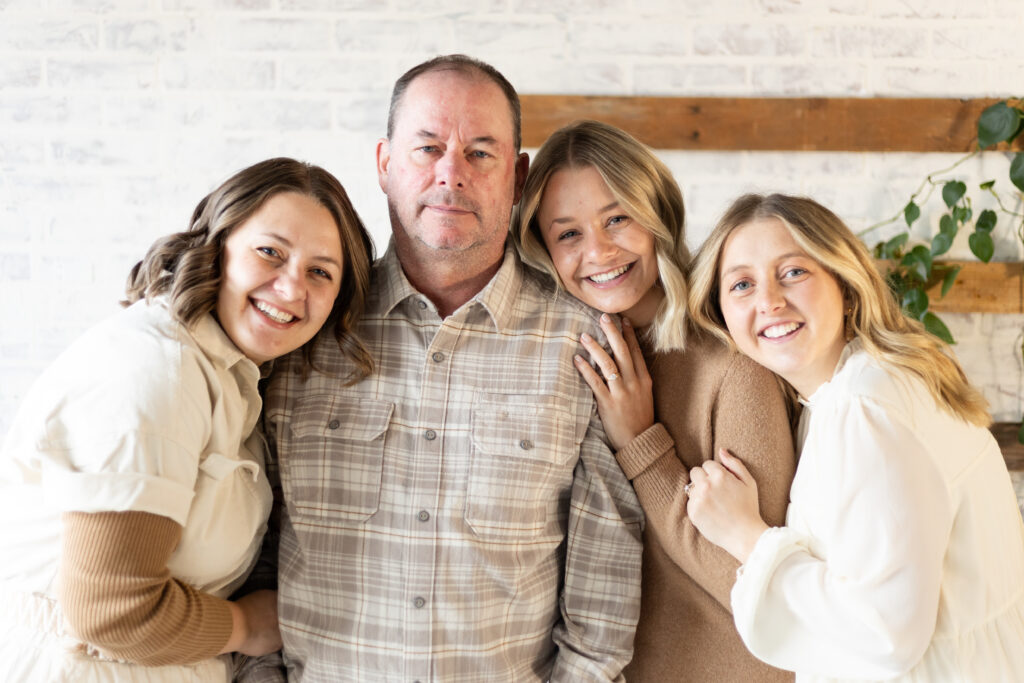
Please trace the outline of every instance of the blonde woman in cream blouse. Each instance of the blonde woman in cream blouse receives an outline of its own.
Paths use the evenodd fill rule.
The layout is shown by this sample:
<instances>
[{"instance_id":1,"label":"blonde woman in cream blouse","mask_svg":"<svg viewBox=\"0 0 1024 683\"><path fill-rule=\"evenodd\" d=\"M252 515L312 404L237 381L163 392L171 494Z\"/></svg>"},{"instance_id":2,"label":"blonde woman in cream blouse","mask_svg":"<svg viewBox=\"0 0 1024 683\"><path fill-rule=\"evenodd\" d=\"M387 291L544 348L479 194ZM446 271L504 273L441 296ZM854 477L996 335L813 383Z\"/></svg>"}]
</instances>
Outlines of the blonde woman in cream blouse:
<instances>
[{"instance_id":1,"label":"blonde woman in cream blouse","mask_svg":"<svg viewBox=\"0 0 1024 683\"><path fill-rule=\"evenodd\" d=\"M691 301L696 320L787 381L804 405L798 433L799 458L785 527L769 528L756 511L756 483L740 460L726 453L690 472L688 512L699 531L744 564L730 598L736 626L751 652L768 663L797 672L797 681L879 680L951 682L1024 682L1024 526L1000 450L987 428L989 419L984 399L967 381L958 363L943 343L901 313L863 245L834 214L808 198L747 195L729 209L698 254L693 267Z\"/></svg>"},{"instance_id":2,"label":"blonde woman in cream blouse","mask_svg":"<svg viewBox=\"0 0 1024 683\"><path fill-rule=\"evenodd\" d=\"M260 655L280 648L275 591L258 591L234 601L228 600L254 566L271 505L271 492L264 473L263 442L254 429L262 406L257 384L271 359L312 343L340 343L366 372L371 360L349 331L364 299L372 246L340 183L323 169L289 159L271 159L238 172L199 203L188 230L159 239L129 275L126 308L88 331L47 369L26 397L0 452L0 636L0 680L63 682L223 682L231 679L231 652Z\"/></svg>"}]
</instances>

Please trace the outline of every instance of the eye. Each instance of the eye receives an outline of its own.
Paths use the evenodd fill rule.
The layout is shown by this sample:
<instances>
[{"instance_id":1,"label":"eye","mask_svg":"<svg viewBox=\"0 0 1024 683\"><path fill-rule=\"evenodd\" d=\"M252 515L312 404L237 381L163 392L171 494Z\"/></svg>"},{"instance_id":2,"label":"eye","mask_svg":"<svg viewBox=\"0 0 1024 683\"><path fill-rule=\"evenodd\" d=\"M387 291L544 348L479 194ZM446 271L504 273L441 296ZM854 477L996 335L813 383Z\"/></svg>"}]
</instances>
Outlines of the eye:
<instances>
[{"instance_id":1,"label":"eye","mask_svg":"<svg viewBox=\"0 0 1024 683\"><path fill-rule=\"evenodd\" d=\"M314 275L321 278L328 280L329 281L334 279L330 272L322 268L316 267L309 270Z\"/></svg>"},{"instance_id":2,"label":"eye","mask_svg":"<svg viewBox=\"0 0 1024 683\"><path fill-rule=\"evenodd\" d=\"M257 251L267 256L274 258L281 258L281 255L276 248L267 246L256 247Z\"/></svg>"},{"instance_id":3,"label":"eye","mask_svg":"<svg viewBox=\"0 0 1024 683\"><path fill-rule=\"evenodd\" d=\"M749 290L753 286L751 282L747 280L740 280L729 287L729 292L743 292Z\"/></svg>"},{"instance_id":4,"label":"eye","mask_svg":"<svg viewBox=\"0 0 1024 683\"><path fill-rule=\"evenodd\" d=\"M574 229L570 229L563 232L558 235L557 240L560 241L574 237L580 234L578 230Z\"/></svg>"},{"instance_id":5,"label":"eye","mask_svg":"<svg viewBox=\"0 0 1024 683\"><path fill-rule=\"evenodd\" d=\"M783 278L796 278L806 274L809 272L805 269L800 267L792 267L785 270L783 274Z\"/></svg>"},{"instance_id":6,"label":"eye","mask_svg":"<svg viewBox=\"0 0 1024 683\"><path fill-rule=\"evenodd\" d=\"M475 158L481 159L488 158L491 156L488 152L481 150L475 150L471 152L471 156Z\"/></svg>"},{"instance_id":7,"label":"eye","mask_svg":"<svg viewBox=\"0 0 1024 683\"><path fill-rule=\"evenodd\" d=\"M421 152L428 153L433 153L437 152L439 148L435 145L424 145L417 148L416 149Z\"/></svg>"},{"instance_id":8,"label":"eye","mask_svg":"<svg viewBox=\"0 0 1024 683\"><path fill-rule=\"evenodd\" d=\"M632 219L627 215L618 215L612 217L608 219L606 224L609 226L616 226L623 225L627 223Z\"/></svg>"}]
</instances>

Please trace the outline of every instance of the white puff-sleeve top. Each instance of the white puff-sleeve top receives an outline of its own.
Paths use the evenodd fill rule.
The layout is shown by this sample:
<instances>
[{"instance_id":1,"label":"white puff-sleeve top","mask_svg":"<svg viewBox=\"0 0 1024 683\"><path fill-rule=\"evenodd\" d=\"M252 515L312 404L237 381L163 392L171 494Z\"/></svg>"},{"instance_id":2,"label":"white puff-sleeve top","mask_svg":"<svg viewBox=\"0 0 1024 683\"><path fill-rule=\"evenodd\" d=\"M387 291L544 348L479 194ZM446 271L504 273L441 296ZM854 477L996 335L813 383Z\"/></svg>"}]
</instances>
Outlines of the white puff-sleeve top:
<instances>
[{"instance_id":1,"label":"white puff-sleeve top","mask_svg":"<svg viewBox=\"0 0 1024 683\"><path fill-rule=\"evenodd\" d=\"M800 454L785 527L769 530L758 540L730 596L737 628L752 653L772 665L797 672L797 681L874 680L972 682L1024 681L1024 527L1003 457L991 433L940 410L920 380L901 370L877 363L855 340L846 347L833 378L806 400L799 431Z\"/></svg>"},{"instance_id":2,"label":"white puff-sleeve top","mask_svg":"<svg viewBox=\"0 0 1024 683\"><path fill-rule=\"evenodd\" d=\"M239 351L209 313L188 329L174 320L162 299L139 302L105 320L78 339L40 377L24 401L0 453L0 550L6 558L0 571L0 590L53 597L58 568L62 512L142 511L168 517L184 527L182 538L168 565L171 575L219 597L227 597L244 579L256 559L272 500L264 470L263 441L254 428L262 406L258 392L259 368Z\"/></svg>"}]
</instances>

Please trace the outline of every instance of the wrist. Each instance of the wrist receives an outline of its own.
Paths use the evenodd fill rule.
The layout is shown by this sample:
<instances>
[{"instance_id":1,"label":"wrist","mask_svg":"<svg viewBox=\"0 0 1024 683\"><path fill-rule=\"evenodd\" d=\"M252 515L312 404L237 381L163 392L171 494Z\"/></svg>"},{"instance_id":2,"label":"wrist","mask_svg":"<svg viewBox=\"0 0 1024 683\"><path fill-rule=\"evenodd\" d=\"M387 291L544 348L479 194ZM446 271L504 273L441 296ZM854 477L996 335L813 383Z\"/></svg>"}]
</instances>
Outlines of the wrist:
<instances>
[{"instance_id":1,"label":"wrist","mask_svg":"<svg viewBox=\"0 0 1024 683\"><path fill-rule=\"evenodd\" d=\"M227 605L231 613L232 621L232 628L228 640L221 650L220 654L232 653L241 649L247 637L247 623L244 610L237 602L231 601L227 601Z\"/></svg>"},{"instance_id":2,"label":"wrist","mask_svg":"<svg viewBox=\"0 0 1024 683\"><path fill-rule=\"evenodd\" d=\"M770 527L759 518L745 526L733 545L729 550L730 554L742 564L745 564L761 536L767 531Z\"/></svg>"}]
</instances>

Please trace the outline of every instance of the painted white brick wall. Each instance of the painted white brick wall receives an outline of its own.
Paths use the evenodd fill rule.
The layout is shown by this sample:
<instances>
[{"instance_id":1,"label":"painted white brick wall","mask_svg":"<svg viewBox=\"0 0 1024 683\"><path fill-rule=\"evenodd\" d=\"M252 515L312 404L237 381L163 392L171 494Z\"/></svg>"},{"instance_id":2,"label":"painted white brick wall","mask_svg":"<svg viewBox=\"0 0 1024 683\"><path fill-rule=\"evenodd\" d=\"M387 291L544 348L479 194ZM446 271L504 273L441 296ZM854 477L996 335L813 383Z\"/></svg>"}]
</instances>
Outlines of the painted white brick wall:
<instances>
[{"instance_id":1,"label":"painted white brick wall","mask_svg":"<svg viewBox=\"0 0 1024 683\"><path fill-rule=\"evenodd\" d=\"M1020 95L1024 77L1018 38L1024 34L1024 2L1011 0L626 0L0 0L0 311L0 435L6 433L19 400L44 366L87 326L116 309L126 272L156 236L183 228L197 199L230 173L261 158L288 154L323 165L340 177L383 250L390 229L372 165L375 141L383 133L390 85L404 69L436 53L464 51L496 64L523 93L569 93L743 96L915 96L970 97ZM923 175L956 159L955 155L816 153L675 153L663 153L684 189L691 218L689 242L696 246L733 196L751 189L810 193L833 207L858 229L897 212ZM992 402L998 420L1016 419L1021 410L1022 372L1018 353L1024 316L945 316L960 342L956 352ZM964 171L973 181L1005 176L1007 159L992 153ZM1009 237L1000 241L999 256L1017 258L1020 247Z\"/></svg>"}]
</instances>

